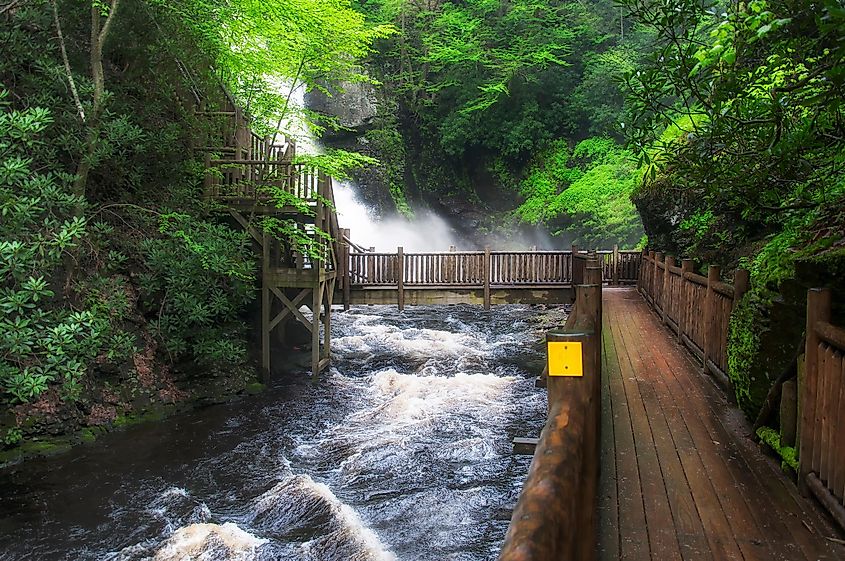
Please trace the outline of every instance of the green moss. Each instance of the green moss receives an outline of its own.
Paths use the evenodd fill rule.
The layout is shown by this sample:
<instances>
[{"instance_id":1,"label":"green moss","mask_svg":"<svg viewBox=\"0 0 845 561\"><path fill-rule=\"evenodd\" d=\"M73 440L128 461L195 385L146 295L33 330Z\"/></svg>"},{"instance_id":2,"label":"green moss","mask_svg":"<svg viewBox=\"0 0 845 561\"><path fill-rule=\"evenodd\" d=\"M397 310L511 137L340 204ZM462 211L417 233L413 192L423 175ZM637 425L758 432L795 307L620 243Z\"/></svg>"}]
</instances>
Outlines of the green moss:
<instances>
[{"instance_id":1,"label":"green moss","mask_svg":"<svg viewBox=\"0 0 845 561\"><path fill-rule=\"evenodd\" d=\"M782 460L782 466L784 469L788 467L795 471L799 470L798 469L797 453L795 448L781 445L781 440L779 432L767 427L760 427L757 431L757 436L777 453L778 453Z\"/></svg>"},{"instance_id":2,"label":"green moss","mask_svg":"<svg viewBox=\"0 0 845 561\"><path fill-rule=\"evenodd\" d=\"M97 436L96 432L91 428L86 428L81 431L79 435L79 439L83 442L88 443L94 442L96 440Z\"/></svg>"},{"instance_id":3,"label":"green moss","mask_svg":"<svg viewBox=\"0 0 845 561\"><path fill-rule=\"evenodd\" d=\"M112 422L112 426L116 428L121 428L133 426L147 422L151 422L162 421L171 413L176 409L165 407L154 409L139 414L118 415Z\"/></svg>"},{"instance_id":4,"label":"green moss","mask_svg":"<svg viewBox=\"0 0 845 561\"><path fill-rule=\"evenodd\" d=\"M72 445L69 441L63 438L46 438L48 439L28 440L22 441L18 447L5 451L0 452L0 466L21 461L27 458L42 456L50 456L60 454L69 451Z\"/></svg>"},{"instance_id":5,"label":"green moss","mask_svg":"<svg viewBox=\"0 0 845 561\"><path fill-rule=\"evenodd\" d=\"M761 347L760 334L760 316L758 308L754 303L754 294L749 293L743 298L731 317L728 336L728 374L735 390L737 402L744 412L751 417L755 415L759 405L753 395L751 373L754 368Z\"/></svg>"},{"instance_id":6,"label":"green moss","mask_svg":"<svg viewBox=\"0 0 845 561\"><path fill-rule=\"evenodd\" d=\"M253 395L261 393L266 389L265 385L259 382L255 382L248 384L245 388L246 393Z\"/></svg>"}]
</instances>

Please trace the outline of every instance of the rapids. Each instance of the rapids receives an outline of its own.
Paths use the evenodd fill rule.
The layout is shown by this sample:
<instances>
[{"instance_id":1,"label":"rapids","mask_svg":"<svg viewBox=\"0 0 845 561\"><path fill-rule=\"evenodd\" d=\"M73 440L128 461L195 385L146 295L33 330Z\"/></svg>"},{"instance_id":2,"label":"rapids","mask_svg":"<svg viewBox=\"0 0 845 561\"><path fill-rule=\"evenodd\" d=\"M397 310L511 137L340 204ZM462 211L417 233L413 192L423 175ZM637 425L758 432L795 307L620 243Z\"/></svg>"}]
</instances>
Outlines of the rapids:
<instances>
[{"instance_id":1,"label":"rapids","mask_svg":"<svg viewBox=\"0 0 845 561\"><path fill-rule=\"evenodd\" d=\"M317 387L310 384L304 371L276 380L264 395L108 435L63 456L33 461L0 472L0 560L219 561L307 560L312 561L470 561L495 559L508 524L500 512L514 504L531 459L510 454L512 436L537 435L544 419L545 397L533 384L542 362L542 331L564 321L564 310L502 305L489 312L473 306L411 308L401 313L390 307L362 307L334 314L333 366Z\"/></svg>"}]
</instances>

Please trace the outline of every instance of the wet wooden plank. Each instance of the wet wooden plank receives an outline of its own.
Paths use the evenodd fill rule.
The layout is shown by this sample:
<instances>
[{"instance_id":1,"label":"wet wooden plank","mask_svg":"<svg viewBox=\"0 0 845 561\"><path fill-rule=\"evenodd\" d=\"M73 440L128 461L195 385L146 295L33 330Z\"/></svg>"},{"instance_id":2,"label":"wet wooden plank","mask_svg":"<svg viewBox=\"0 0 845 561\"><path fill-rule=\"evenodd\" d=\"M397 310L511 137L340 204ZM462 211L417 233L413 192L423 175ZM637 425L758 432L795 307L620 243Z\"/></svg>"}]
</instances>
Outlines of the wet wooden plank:
<instances>
[{"instance_id":1,"label":"wet wooden plank","mask_svg":"<svg viewBox=\"0 0 845 561\"><path fill-rule=\"evenodd\" d=\"M798 496L795 488L738 430L735 422L738 412L729 408L723 396L709 380L700 375L684 350L677 346L633 290L621 289L605 291L605 305L610 323L621 323L616 340L626 347L633 364L640 366L635 377L650 382L638 384L645 411L651 420L650 427L667 489L683 489L686 482L700 518L712 559L843 559L845 550L823 539L823 535L833 535L833 530L821 517L817 508ZM689 507L670 490L669 495L674 522L685 559L698 555L701 549L694 546L685 547L685 535L696 523L688 517ZM675 454L661 434L668 430ZM625 482L620 478L618 491L621 497ZM686 481L680 481L679 463Z\"/></svg>"},{"instance_id":2,"label":"wet wooden plank","mask_svg":"<svg viewBox=\"0 0 845 561\"><path fill-rule=\"evenodd\" d=\"M606 374L611 398L612 418L616 464L618 514L619 554L618 559L633 560L646 560L651 559L645 511L631 417L612 331L608 330L608 360L611 366ZM606 531L602 526L600 533Z\"/></svg>"},{"instance_id":3,"label":"wet wooden plank","mask_svg":"<svg viewBox=\"0 0 845 561\"><path fill-rule=\"evenodd\" d=\"M628 323L635 321L635 317L628 315L618 315L614 309L611 314L611 328L619 361L621 378L624 388L633 429L640 482L642 493L651 555L653 559L669 560L682 558L670 507L666 486L659 460L645 400L639 386L650 384L649 379L644 374L643 365L636 348L629 344L625 333L634 328Z\"/></svg>"},{"instance_id":4,"label":"wet wooden plank","mask_svg":"<svg viewBox=\"0 0 845 561\"><path fill-rule=\"evenodd\" d=\"M703 475L704 470L693 449L687 447L685 451L688 470L692 472L692 477L687 477L677 444L685 444L681 439L676 444L676 437L670 427L680 430L675 424L682 421L675 419L667 419L664 409L668 404L660 399L665 393L661 378L656 376L653 384L641 384L640 391L646 405L646 412L649 418L668 497L677 538L682 558L686 561L705 560L713 558L692 493L690 479L696 484L695 477ZM636 350L640 357L641 364L647 372L655 367L653 359L648 351L641 345L637 345ZM720 558L730 559L730 553L724 548L716 548ZM629 338L633 334L627 332Z\"/></svg>"},{"instance_id":5,"label":"wet wooden plank","mask_svg":"<svg viewBox=\"0 0 845 561\"><path fill-rule=\"evenodd\" d=\"M612 337L609 329L604 329L602 334L603 342L602 351L603 363L602 388L601 399L602 403L600 455L601 469L599 482L598 501L598 559L602 561L615 561L620 559L619 524L615 441L614 430L613 403L609 381L609 377L618 376L618 360L612 348Z\"/></svg>"}]
</instances>

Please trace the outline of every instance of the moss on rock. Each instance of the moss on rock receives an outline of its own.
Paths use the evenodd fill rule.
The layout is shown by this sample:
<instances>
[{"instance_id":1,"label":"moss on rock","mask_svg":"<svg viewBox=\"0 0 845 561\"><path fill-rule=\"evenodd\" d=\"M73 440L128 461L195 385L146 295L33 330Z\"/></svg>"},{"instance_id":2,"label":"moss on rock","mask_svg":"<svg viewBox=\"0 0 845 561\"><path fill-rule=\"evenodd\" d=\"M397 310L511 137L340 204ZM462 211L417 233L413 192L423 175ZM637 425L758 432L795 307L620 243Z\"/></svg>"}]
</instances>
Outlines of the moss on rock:
<instances>
[{"instance_id":1,"label":"moss on rock","mask_svg":"<svg viewBox=\"0 0 845 561\"><path fill-rule=\"evenodd\" d=\"M797 452L794 447L784 446L781 445L781 436L777 431L768 427L760 427L757 431L757 436L774 451L781 457L782 463L782 468L786 469L787 467L797 472L798 468Z\"/></svg>"}]
</instances>

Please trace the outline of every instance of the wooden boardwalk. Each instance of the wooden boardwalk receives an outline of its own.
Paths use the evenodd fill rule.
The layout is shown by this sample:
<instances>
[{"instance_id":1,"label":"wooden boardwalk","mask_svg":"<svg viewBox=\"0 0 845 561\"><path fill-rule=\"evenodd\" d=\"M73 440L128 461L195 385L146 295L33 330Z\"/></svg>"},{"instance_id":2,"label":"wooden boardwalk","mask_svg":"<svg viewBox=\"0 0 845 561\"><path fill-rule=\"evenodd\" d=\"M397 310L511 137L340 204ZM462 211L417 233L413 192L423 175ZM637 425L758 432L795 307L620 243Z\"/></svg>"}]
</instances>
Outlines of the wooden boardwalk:
<instances>
[{"instance_id":1,"label":"wooden boardwalk","mask_svg":"<svg viewBox=\"0 0 845 561\"><path fill-rule=\"evenodd\" d=\"M723 393L700 370L677 340L650 310L635 289L604 290L602 421L602 472L599 491L599 560L790 560L845 559L845 548L826 538L839 536L813 503L798 496L796 488L746 436L750 430L736 408L727 404Z\"/></svg>"}]
</instances>

